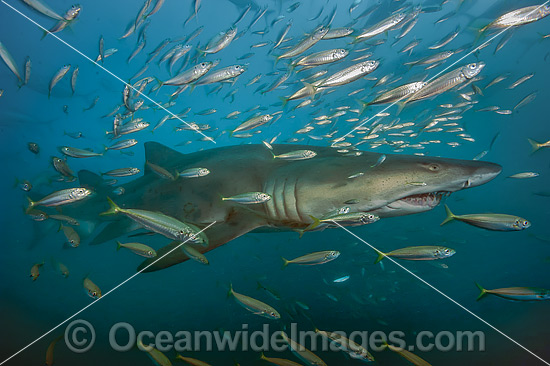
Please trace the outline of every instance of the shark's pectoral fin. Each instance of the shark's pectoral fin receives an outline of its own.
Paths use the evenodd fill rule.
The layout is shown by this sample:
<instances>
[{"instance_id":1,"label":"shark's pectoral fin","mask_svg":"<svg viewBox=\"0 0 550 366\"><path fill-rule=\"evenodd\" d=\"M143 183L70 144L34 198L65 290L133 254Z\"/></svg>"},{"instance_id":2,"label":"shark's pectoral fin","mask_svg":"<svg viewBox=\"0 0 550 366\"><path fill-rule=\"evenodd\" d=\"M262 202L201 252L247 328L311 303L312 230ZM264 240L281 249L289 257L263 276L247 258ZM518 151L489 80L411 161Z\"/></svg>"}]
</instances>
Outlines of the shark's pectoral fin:
<instances>
[{"instance_id":1,"label":"shark's pectoral fin","mask_svg":"<svg viewBox=\"0 0 550 366\"><path fill-rule=\"evenodd\" d=\"M90 245L94 245L103 243L109 241L113 240L128 233L140 228L139 224L137 224L133 221L125 217L123 217L118 220L110 223L90 242Z\"/></svg>"},{"instance_id":2,"label":"shark's pectoral fin","mask_svg":"<svg viewBox=\"0 0 550 366\"><path fill-rule=\"evenodd\" d=\"M249 211L241 210L233 210L224 222L218 222L213 225L204 231L208 239L208 247L194 246L199 252L204 253L216 248L259 227L266 225L266 219ZM190 258L184 254L183 250L179 248L170 252L170 251L182 243L178 241L174 241L158 250L157 251L157 257L148 259L140 264L137 271L145 269L143 272L150 272L160 270L177 264L185 261Z\"/></svg>"}]
</instances>

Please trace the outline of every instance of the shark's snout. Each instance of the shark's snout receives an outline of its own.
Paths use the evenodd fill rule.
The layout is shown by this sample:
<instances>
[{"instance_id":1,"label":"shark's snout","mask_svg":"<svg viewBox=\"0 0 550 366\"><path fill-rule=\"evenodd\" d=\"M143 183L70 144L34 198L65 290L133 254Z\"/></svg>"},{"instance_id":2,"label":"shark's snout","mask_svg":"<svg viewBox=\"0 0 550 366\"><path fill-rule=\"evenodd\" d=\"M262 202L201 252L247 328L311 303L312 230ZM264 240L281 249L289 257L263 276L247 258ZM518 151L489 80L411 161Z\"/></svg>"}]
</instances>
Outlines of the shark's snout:
<instances>
[{"instance_id":1,"label":"shark's snout","mask_svg":"<svg viewBox=\"0 0 550 366\"><path fill-rule=\"evenodd\" d=\"M488 162L476 162L478 166L475 169L466 182L464 188L475 187L486 183L490 181L500 174L502 170L501 166L497 164Z\"/></svg>"}]
</instances>

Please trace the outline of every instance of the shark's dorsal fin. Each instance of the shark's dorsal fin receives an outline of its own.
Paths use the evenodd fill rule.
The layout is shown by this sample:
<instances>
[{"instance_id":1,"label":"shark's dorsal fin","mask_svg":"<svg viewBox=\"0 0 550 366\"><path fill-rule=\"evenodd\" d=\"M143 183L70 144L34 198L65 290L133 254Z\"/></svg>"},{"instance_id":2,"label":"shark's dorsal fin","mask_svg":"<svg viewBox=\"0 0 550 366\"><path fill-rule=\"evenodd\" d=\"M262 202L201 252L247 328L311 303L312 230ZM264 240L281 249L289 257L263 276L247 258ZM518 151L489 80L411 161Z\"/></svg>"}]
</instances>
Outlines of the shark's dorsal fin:
<instances>
[{"instance_id":1,"label":"shark's dorsal fin","mask_svg":"<svg viewBox=\"0 0 550 366\"><path fill-rule=\"evenodd\" d=\"M145 160L150 163L164 168L172 166L175 162L182 158L184 154L176 151L166 146L156 142L145 142ZM151 169L146 166L146 171Z\"/></svg>"},{"instance_id":2,"label":"shark's dorsal fin","mask_svg":"<svg viewBox=\"0 0 550 366\"><path fill-rule=\"evenodd\" d=\"M104 186L104 180L99 175L87 170L82 170L78 172L78 178L81 186L87 188L91 189L96 191L100 189Z\"/></svg>"}]
</instances>

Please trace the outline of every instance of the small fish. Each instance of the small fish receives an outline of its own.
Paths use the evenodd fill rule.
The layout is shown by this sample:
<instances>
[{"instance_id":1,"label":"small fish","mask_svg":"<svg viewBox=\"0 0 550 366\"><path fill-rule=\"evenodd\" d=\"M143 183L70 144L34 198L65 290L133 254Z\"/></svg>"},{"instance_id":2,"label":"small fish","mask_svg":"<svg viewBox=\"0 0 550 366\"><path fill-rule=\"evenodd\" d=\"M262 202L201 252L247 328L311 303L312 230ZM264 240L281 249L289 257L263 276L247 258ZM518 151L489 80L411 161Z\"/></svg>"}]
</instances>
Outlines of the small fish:
<instances>
[{"instance_id":1,"label":"small fish","mask_svg":"<svg viewBox=\"0 0 550 366\"><path fill-rule=\"evenodd\" d=\"M19 188L26 192L27 192L31 191L33 187L31 183L27 180L19 181L16 177L15 182L15 186L19 186Z\"/></svg>"},{"instance_id":2,"label":"small fish","mask_svg":"<svg viewBox=\"0 0 550 366\"><path fill-rule=\"evenodd\" d=\"M123 195L125 192L125 188L120 186L113 190L113 193L117 195Z\"/></svg>"},{"instance_id":3,"label":"small fish","mask_svg":"<svg viewBox=\"0 0 550 366\"><path fill-rule=\"evenodd\" d=\"M350 277L349 275L345 275L345 276L340 277L333 280L332 282L335 283L342 283L348 280Z\"/></svg>"},{"instance_id":4,"label":"small fish","mask_svg":"<svg viewBox=\"0 0 550 366\"><path fill-rule=\"evenodd\" d=\"M190 168L177 173L176 175L177 175L184 178L191 178L202 177L207 175L211 173L210 172L207 168Z\"/></svg>"},{"instance_id":5,"label":"small fish","mask_svg":"<svg viewBox=\"0 0 550 366\"><path fill-rule=\"evenodd\" d=\"M93 193L92 191L85 188L79 187L77 188L73 188L65 189L51 193L51 194L35 202L28 198L29 204L28 209L33 208L36 206L54 207L71 203L84 199Z\"/></svg>"},{"instance_id":6,"label":"small fish","mask_svg":"<svg viewBox=\"0 0 550 366\"><path fill-rule=\"evenodd\" d=\"M182 356L178 354L176 354L176 358L177 360L181 360L185 362L190 365L195 366L211 366L211 365L207 363L193 358L187 357Z\"/></svg>"},{"instance_id":7,"label":"small fish","mask_svg":"<svg viewBox=\"0 0 550 366\"><path fill-rule=\"evenodd\" d=\"M172 366L172 363L169 358L165 356L162 352L158 350L151 345L145 346L141 337L138 337L136 343L137 348L141 351L145 351L155 366ZM195 4L200 3L200 0L195 0Z\"/></svg>"},{"instance_id":8,"label":"small fish","mask_svg":"<svg viewBox=\"0 0 550 366\"><path fill-rule=\"evenodd\" d=\"M476 285L481 292L477 299L477 302L486 296L486 295L491 294L505 299L519 301L531 301L550 300L550 290L541 288L529 287L517 287L503 288L491 290L484 289L483 287L476 283Z\"/></svg>"},{"instance_id":9,"label":"small fish","mask_svg":"<svg viewBox=\"0 0 550 366\"><path fill-rule=\"evenodd\" d=\"M44 262L40 262L42 263L37 263L32 266L30 272L30 277L32 277L32 280L35 281L40 275L40 269L44 264Z\"/></svg>"},{"instance_id":10,"label":"small fish","mask_svg":"<svg viewBox=\"0 0 550 366\"><path fill-rule=\"evenodd\" d=\"M446 204L445 206L447 217L441 224L441 226L455 219L469 224L475 226L489 230L502 231L518 231L526 229L532 226L530 222L520 217L511 215L501 214L490 214L492 213L482 214L454 215L450 210Z\"/></svg>"},{"instance_id":11,"label":"small fish","mask_svg":"<svg viewBox=\"0 0 550 366\"><path fill-rule=\"evenodd\" d=\"M230 284L230 288L228 293L228 297L234 297L238 304L242 306L242 307L256 315L257 315L271 319L280 319L280 313L272 307L260 301L245 295L237 293L233 290L232 284Z\"/></svg>"},{"instance_id":12,"label":"small fish","mask_svg":"<svg viewBox=\"0 0 550 366\"><path fill-rule=\"evenodd\" d=\"M531 73L522 77L510 85L507 89L511 90L522 84L533 77L535 74L536 73Z\"/></svg>"},{"instance_id":13,"label":"small fish","mask_svg":"<svg viewBox=\"0 0 550 366\"><path fill-rule=\"evenodd\" d=\"M63 339L64 335L62 334L53 340L49 345L46 352L46 356L45 365L48 366L53 366L54 362L54 350L56 345L59 340ZM25 0L26 4L29 0Z\"/></svg>"},{"instance_id":14,"label":"small fish","mask_svg":"<svg viewBox=\"0 0 550 366\"><path fill-rule=\"evenodd\" d=\"M258 281L257 284L257 289L261 289L265 291L272 297L276 300L281 300L281 297L278 293L278 292L264 285Z\"/></svg>"},{"instance_id":15,"label":"small fish","mask_svg":"<svg viewBox=\"0 0 550 366\"><path fill-rule=\"evenodd\" d=\"M148 167L156 174L160 177L164 179L171 180L173 181L177 179L177 174L175 175L170 172L164 168L155 164L146 161L146 166Z\"/></svg>"},{"instance_id":16,"label":"small fish","mask_svg":"<svg viewBox=\"0 0 550 366\"><path fill-rule=\"evenodd\" d=\"M107 198L110 208L106 211L100 214L101 216L106 215L122 214L146 228L154 232L173 240L204 245L208 245L208 240L204 232L198 233L201 229L191 224L184 223L172 217L159 212L154 212L145 210L120 208L108 197Z\"/></svg>"},{"instance_id":17,"label":"small fish","mask_svg":"<svg viewBox=\"0 0 550 366\"><path fill-rule=\"evenodd\" d=\"M78 226L80 225L79 221L71 217L65 215L57 214L53 214L49 215L50 220L51 219L61 221L74 226Z\"/></svg>"},{"instance_id":18,"label":"small fish","mask_svg":"<svg viewBox=\"0 0 550 366\"><path fill-rule=\"evenodd\" d=\"M122 168L116 169L103 173L100 174L102 175L106 175L114 177L121 177L132 176L140 173L140 168L130 167L128 168Z\"/></svg>"},{"instance_id":19,"label":"small fish","mask_svg":"<svg viewBox=\"0 0 550 366\"><path fill-rule=\"evenodd\" d=\"M157 254L155 250L148 246L144 244L138 243L124 243L124 244L118 241L117 242L117 252L120 248L124 248L128 249L134 253L141 256L148 258L152 258L157 256Z\"/></svg>"},{"instance_id":20,"label":"small fish","mask_svg":"<svg viewBox=\"0 0 550 366\"><path fill-rule=\"evenodd\" d=\"M518 173L510 176L507 178L522 179L538 177L539 175L539 173L533 172L526 172L522 173Z\"/></svg>"},{"instance_id":21,"label":"small fish","mask_svg":"<svg viewBox=\"0 0 550 366\"><path fill-rule=\"evenodd\" d=\"M352 179L357 178L364 175L366 173L362 172L360 172L355 174L354 174L347 177L348 179Z\"/></svg>"},{"instance_id":22,"label":"small fish","mask_svg":"<svg viewBox=\"0 0 550 366\"><path fill-rule=\"evenodd\" d=\"M74 173L67 163L67 161L54 156L53 158L52 156L52 164L55 170L65 177L69 178L70 179L74 178Z\"/></svg>"},{"instance_id":23,"label":"small fish","mask_svg":"<svg viewBox=\"0 0 550 366\"><path fill-rule=\"evenodd\" d=\"M101 98L98 96L96 96L90 105L91 106L89 106L85 108L83 108L83 111L87 111L90 110L95 107L95 106L99 100Z\"/></svg>"},{"instance_id":24,"label":"small fish","mask_svg":"<svg viewBox=\"0 0 550 366\"><path fill-rule=\"evenodd\" d=\"M79 131L75 132L68 132L64 131L63 135L66 136L68 136L74 139L78 139L84 137L83 133Z\"/></svg>"},{"instance_id":25,"label":"small fish","mask_svg":"<svg viewBox=\"0 0 550 366\"><path fill-rule=\"evenodd\" d=\"M69 226L65 226L62 224L60 224L59 230L63 232L67 240L68 244L74 248L78 247L80 244L81 239L77 232L71 227Z\"/></svg>"},{"instance_id":26,"label":"small fish","mask_svg":"<svg viewBox=\"0 0 550 366\"><path fill-rule=\"evenodd\" d=\"M314 229L318 226L323 223L329 223L336 222L343 226L351 225L353 226L360 225L364 225L373 223L379 220L379 216L366 212L337 212L333 214L324 215L323 217L319 218L309 215L313 222L304 231L309 231Z\"/></svg>"},{"instance_id":27,"label":"small fish","mask_svg":"<svg viewBox=\"0 0 550 366\"><path fill-rule=\"evenodd\" d=\"M228 197L222 197L222 201L229 201L236 202L242 204L251 204L264 203L268 201L272 198L269 194L261 192L249 192L247 193L239 194L234 196Z\"/></svg>"},{"instance_id":28,"label":"small fish","mask_svg":"<svg viewBox=\"0 0 550 366\"><path fill-rule=\"evenodd\" d=\"M59 146L59 151L65 155L76 158L85 158L103 156L103 153L96 153L90 150L81 149L67 146Z\"/></svg>"},{"instance_id":29,"label":"small fish","mask_svg":"<svg viewBox=\"0 0 550 366\"><path fill-rule=\"evenodd\" d=\"M280 332L282 338L289 346L292 352L300 359L308 365L323 366L327 366L325 362L312 352L303 346L288 337L284 331Z\"/></svg>"},{"instance_id":30,"label":"small fish","mask_svg":"<svg viewBox=\"0 0 550 366\"><path fill-rule=\"evenodd\" d=\"M286 153L277 155L273 154L273 157L277 159L287 160L291 161L309 159L314 157L318 154L317 153L311 150L295 150L297 151L293 151Z\"/></svg>"},{"instance_id":31,"label":"small fish","mask_svg":"<svg viewBox=\"0 0 550 366\"><path fill-rule=\"evenodd\" d=\"M47 214L44 212L37 209L32 208L30 209L25 210L25 214L32 218L33 220L38 221L38 222L43 221L49 218L48 214Z\"/></svg>"},{"instance_id":32,"label":"small fish","mask_svg":"<svg viewBox=\"0 0 550 366\"><path fill-rule=\"evenodd\" d=\"M318 329L315 329L315 332L330 340L332 342L337 345L337 347L348 355L352 359L358 360L366 362L374 362L375 360L373 356L368 352L366 348L355 342L345 337L340 334L326 331L322 331Z\"/></svg>"},{"instance_id":33,"label":"small fish","mask_svg":"<svg viewBox=\"0 0 550 366\"><path fill-rule=\"evenodd\" d=\"M32 63L30 57L27 57L25 64L24 73L24 80L23 85L27 85L30 79L31 71L32 67Z\"/></svg>"},{"instance_id":34,"label":"small fish","mask_svg":"<svg viewBox=\"0 0 550 366\"><path fill-rule=\"evenodd\" d=\"M530 103L536 98L537 94L537 92L533 92L522 99L513 109L514 110L518 109Z\"/></svg>"},{"instance_id":35,"label":"small fish","mask_svg":"<svg viewBox=\"0 0 550 366\"><path fill-rule=\"evenodd\" d=\"M404 349L385 343L385 346L402 357L416 366L430 366L432 365L418 356Z\"/></svg>"},{"instance_id":36,"label":"small fish","mask_svg":"<svg viewBox=\"0 0 550 366\"><path fill-rule=\"evenodd\" d=\"M283 263L282 269L286 267L290 264L309 265L317 265L326 263L334 260L340 256L340 251L322 251L320 252L316 252L312 253L290 260L283 258L282 257Z\"/></svg>"},{"instance_id":37,"label":"small fish","mask_svg":"<svg viewBox=\"0 0 550 366\"><path fill-rule=\"evenodd\" d=\"M122 140L108 147L105 147L105 150L120 150L128 148L135 146L138 142L136 139L129 139L125 140Z\"/></svg>"},{"instance_id":38,"label":"small fish","mask_svg":"<svg viewBox=\"0 0 550 366\"><path fill-rule=\"evenodd\" d=\"M18 79L20 83L23 83L23 81L20 74L15 61L9 52L2 43L1 41L0 44L0 56L5 63L12 72Z\"/></svg>"},{"instance_id":39,"label":"small fish","mask_svg":"<svg viewBox=\"0 0 550 366\"><path fill-rule=\"evenodd\" d=\"M59 21L66 20L61 16L59 15L46 4L39 0L23 0L23 2L42 14Z\"/></svg>"},{"instance_id":40,"label":"small fish","mask_svg":"<svg viewBox=\"0 0 550 366\"><path fill-rule=\"evenodd\" d=\"M87 292L89 296L95 299L99 299L102 295L100 288L93 282L87 277L86 276L83 280L83 286L84 288Z\"/></svg>"},{"instance_id":41,"label":"small fish","mask_svg":"<svg viewBox=\"0 0 550 366\"><path fill-rule=\"evenodd\" d=\"M282 366L302 366L301 364L285 359L268 357L263 354L263 352L262 351L260 358L260 359L275 365Z\"/></svg>"},{"instance_id":42,"label":"small fish","mask_svg":"<svg viewBox=\"0 0 550 366\"><path fill-rule=\"evenodd\" d=\"M48 98L50 98L53 87L67 74L71 67L71 66L72 65L68 64L61 67L52 78L49 85Z\"/></svg>"},{"instance_id":43,"label":"small fish","mask_svg":"<svg viewBox=\"0 0 550 366\"><path fill-rule=\"evenodd\" d=\"M393 257L398 259L419 261L432 260L442 259L447 258L453 256L456 252L454 249L441 246L415 246L394 250L388 253L377 251L378 257L374 263L376 264L386 257Z\"/></svg>"},{"instance_id":44,"label":"small fish","mask_svg":"<svg viewBox=\"0 0 550 366\"><path fill-rule=\"evenodd\" d=\"M205 255L201 253L196 249L192 246L188 244L182 244L181 248L185 255L187 255L189 258L194 260L202 264L209 265L209 262Z\"/></svg>"},{"instance_id":45,"label":"small fish","mask_svg":"<svg viewBox=\"0 0 550 366\"><path fill-rule=\"evenodd\" d=\"M371 168L374 168L381 165L386 159L386 155L382 154L378 159L376 163L372 165L371 164Z\"/></svg>"},{"instance_id":46,"label":"small fish","mask_svg":"<svg viewBox=\"0 0 550 366\"><path fill-rule=\"evenodd\" d=\"M550 14L550 5L546 4L530 6L514 10L499 17L484 27L480 29L479 33L483 33L488 30L493 29L507 28L527 24L542 19Z\"/></svg>"}]
</instances>

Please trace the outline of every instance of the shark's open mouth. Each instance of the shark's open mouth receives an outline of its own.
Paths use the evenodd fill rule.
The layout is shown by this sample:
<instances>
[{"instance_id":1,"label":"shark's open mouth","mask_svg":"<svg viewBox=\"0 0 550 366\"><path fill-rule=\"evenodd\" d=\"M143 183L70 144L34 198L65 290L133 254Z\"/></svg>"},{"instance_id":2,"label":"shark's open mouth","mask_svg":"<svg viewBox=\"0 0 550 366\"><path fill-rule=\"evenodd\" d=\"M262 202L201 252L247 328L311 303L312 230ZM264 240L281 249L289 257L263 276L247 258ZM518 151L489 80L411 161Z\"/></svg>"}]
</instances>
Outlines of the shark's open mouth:
<instances>
[{"instance_id":1,"label":"shark's open mouth","mask_svg":"<svg viewBox=\"0 0 550 366\"><path fill-rule=\"evenodd\" d=\"M418 194L407 196L395 202L404 203L414 206L430 207L432 208L436 207L444 196L449 196L452 192L444 191L437 191L439 192L434 192ZM387 206L391 208L392 204Z\"/></svg>"}]
</instances>

